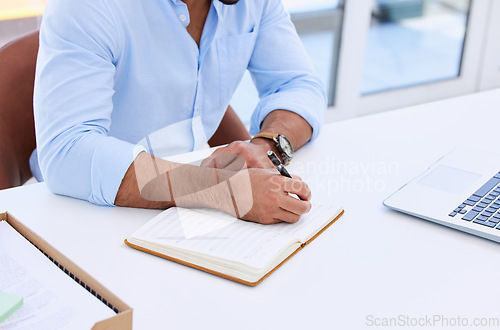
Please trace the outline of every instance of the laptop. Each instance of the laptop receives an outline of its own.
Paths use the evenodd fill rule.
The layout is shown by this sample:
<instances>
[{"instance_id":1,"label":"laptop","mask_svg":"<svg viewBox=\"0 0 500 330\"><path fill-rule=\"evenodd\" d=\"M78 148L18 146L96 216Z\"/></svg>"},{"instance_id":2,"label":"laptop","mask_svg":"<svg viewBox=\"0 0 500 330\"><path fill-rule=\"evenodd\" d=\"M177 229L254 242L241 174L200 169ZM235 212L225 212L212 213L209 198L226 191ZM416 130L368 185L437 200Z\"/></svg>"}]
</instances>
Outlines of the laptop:
<instances>
[{"instance_id":1,"label":"laptop","mask_svg":"<svg viewBox=\"0 0 500 330\"><path fill-rule=\"evenodd\" d=\"M454 149L439 159L421 174L414 178L386 199L383 204L392 209L459 230L498 242L500 241L500 155L486 152L478 151L473 153L460 149Z\"/></svg>"}]
</instances>

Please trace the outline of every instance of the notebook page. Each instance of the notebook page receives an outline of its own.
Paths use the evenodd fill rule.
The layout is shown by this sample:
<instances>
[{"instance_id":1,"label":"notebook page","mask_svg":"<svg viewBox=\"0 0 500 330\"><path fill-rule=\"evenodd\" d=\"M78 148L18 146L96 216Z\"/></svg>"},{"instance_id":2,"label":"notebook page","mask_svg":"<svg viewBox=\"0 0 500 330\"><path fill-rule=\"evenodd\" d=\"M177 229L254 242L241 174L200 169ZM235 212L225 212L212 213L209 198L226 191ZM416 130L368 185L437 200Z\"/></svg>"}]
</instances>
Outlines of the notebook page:
<instances>
[{"instance_id":1,"label":"notebook page","mask_svg":"<svg viewBox=\"0 0 500 330\"><path fill-rule=\"evenodd\" d=\"M37 329L90 329L95 322L114 316L114 312L63 272L5 221L0 221L0 290L22 297L24 301L22 306L8 318L0 324L0 329L22 328Z\"/></svg>"},{"instance_id":2,"label":"notebook page","mask_svg":"<svg viewBox=\"0 0 500 330\"><path fill-rule=\"evenodd\" d=\"M205 255L240 263L256 268L262 268L286 246L290 245L293 238L276 230L271 230L269 226L239 220L220 211L209 209L198 209L170 208L160 214L129 237L152 242L159 245L192 251Z\"/></svg>"},{"instance_id":3,"label":"notebook page","mask_svg":"<svg viewBox=\"0 0 500 330\"><path fill-rule=\"evenodd\" d=\"M281 223L270 226L270 230L291 236L298 239L301 242L305 242L315 235L318 232L334 218L339 214L342 209L339 203L333 203L328 205L317 203L312 203L312 207L309 213L302 215L301 219L296 224Z\"/></svg>"}]
</instances>

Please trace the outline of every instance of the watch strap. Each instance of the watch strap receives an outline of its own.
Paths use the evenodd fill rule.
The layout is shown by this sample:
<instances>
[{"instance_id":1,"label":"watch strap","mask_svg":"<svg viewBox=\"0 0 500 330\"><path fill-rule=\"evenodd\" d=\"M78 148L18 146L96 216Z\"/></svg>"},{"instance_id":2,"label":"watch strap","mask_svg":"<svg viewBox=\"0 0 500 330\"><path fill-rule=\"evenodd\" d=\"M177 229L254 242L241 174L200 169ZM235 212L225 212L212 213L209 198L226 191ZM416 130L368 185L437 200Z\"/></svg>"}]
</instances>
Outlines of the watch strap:
<instances>
[{"instance_id":1,"label":"watch strap","mask_svg":"<svg viewBox=\"0 0 500 330\"><path fill-rule=\"evenodd\" d=\"M262 132L252 137L251 141L257 138L262 138L269 139L275 142L276 146L285 166L289 164L291 160L291 157L288 157L282 148L279 141L280 134L278 133Z\"/></svg>"},{"instance_id":2,"label":"watch strap","mask_svg":"<svg viewBox=\"0 0 500 330\"><path fill-rule=\"evenodd\" d=\"M257 138L264 138L273 140L279 136L279 133L261 132L254 136L251 140L253 140Z\"/></svg>"}]
</instances>

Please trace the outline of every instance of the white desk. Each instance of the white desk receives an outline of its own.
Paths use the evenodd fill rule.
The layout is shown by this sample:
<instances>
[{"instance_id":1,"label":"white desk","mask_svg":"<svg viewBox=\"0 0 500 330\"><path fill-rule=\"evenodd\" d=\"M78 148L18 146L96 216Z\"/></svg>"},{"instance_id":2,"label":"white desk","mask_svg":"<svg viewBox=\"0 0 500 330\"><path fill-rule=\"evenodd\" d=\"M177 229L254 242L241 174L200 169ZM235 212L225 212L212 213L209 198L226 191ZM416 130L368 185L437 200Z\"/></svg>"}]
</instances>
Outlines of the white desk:
<instances>
[{"instance_id":1,"label":"white desk","mask_svg":"<svg viewBox=\"0 0 500 330\"><path fill-rule=\"evenodd\" d=\"M402 315L416 318L439 315L451 318L499 317L500 245L492 242L386 209L382 204L382 200L452 147L463 144L498 150L500 90L487 92L357 119L327 125L317 141L298 152L295 162L296 173L309 182L316 199L339 201L345 208L345 215L310 245L295 256L257 287L251 288L129 248L122 240L154 216L158 211L121 208L97 207L86 202L51 194L43 184L0 191L0 211L7 210L85 269L134 308L134 329L170 328L175 329L358 329L367 327L367 316L386 318Z\"/></svg>"}]
</instances>

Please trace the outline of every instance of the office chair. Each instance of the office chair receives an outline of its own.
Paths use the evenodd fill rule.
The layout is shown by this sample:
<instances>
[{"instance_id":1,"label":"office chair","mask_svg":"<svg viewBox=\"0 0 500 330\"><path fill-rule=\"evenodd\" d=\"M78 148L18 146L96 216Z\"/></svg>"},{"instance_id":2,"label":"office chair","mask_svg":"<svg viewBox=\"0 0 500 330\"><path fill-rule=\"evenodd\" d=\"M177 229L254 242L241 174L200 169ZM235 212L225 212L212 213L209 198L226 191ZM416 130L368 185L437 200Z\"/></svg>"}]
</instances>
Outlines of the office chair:
<instances>
[{"instance_id":1,"label":"office chair","mask_svg":"<svg viewBox=\"0 0 500 330\"><path fill-rule=\"evenodd\" d=\"M36 60L38 49L38 31L16 40L0 48L0 189L22 185L32 176L29 164L29 158L36 146L33 110L33 92Z\"/></svg>"}]
</instances>

